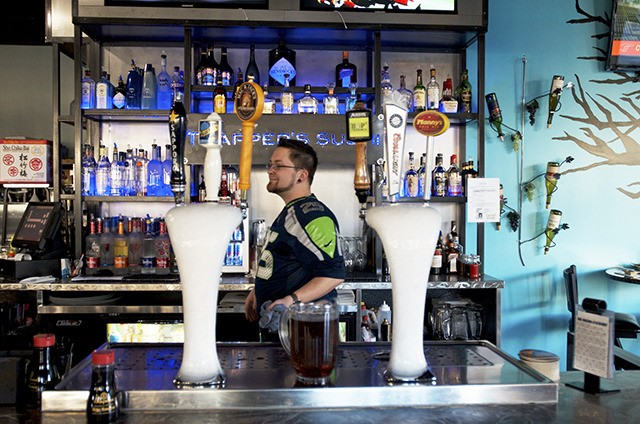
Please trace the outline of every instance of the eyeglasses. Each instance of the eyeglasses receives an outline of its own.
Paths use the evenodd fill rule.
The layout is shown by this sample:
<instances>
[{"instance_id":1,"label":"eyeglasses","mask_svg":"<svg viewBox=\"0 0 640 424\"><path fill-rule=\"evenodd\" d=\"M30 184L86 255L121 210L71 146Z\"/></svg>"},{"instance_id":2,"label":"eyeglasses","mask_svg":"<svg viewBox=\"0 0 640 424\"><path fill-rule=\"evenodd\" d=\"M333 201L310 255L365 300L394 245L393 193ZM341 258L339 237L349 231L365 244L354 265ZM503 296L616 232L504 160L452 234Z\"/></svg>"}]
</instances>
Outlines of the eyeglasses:
<instances>
[{"instance_id":1,"label":"eyeglasses","mask_svg":"<svg viewBox=\"0 0 640 424\"><path fill-rule=\"evenodd\" d=\"M271 168L272 169L277 172L285 168L295 169L297 170L302 169L302 168L294 166L282 165L278 164L274 164L270 162L269 163L265 165L268 172Z\"/></svg>"}]
</instances>

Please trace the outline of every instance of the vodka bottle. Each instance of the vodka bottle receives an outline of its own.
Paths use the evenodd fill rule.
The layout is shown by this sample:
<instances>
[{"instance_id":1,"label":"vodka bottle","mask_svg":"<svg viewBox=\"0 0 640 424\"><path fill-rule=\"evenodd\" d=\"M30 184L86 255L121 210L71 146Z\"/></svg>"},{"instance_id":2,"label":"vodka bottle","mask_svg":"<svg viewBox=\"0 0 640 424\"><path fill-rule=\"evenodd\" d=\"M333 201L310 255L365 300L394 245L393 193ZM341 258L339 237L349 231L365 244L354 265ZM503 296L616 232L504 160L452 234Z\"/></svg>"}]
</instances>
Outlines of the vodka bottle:
<instances>
[{"instance_id":1,"label":"vodka bottle","mask_svg":"<svg viewBox=\"0 0 640 424\"><path fill-rule=\"evenodd\" d=\"M129 146L127 146L125 162L125 170L124 179L126 182L126 186L129 190L126 190L128 196L136 196L136 186L135 182L136 174L136 160L133 154L133 149Z\"/></svg>"},{"instance_id":2,"label":"vodka bottle","mask_svg":"<svg viewBox=\"0 0 640 424\"><path fill-rule=\"evenodd\" d=\"M297 73L296 68L296 52L286 46L286 40L280 39L277 47L269 51L269 85L274 86L284 86L285 74L289 74L289 82L291 85L295 85L295 78Z\"/></svg>"},{"instance_id":3,"label":"vodka bottle","mask_svg":"<svg viewBox=\"0 0 640 424\"><path fill-rule=\"evenodd\" d=\"M119 196L123 183L121 176L118 172L118 163L119 155L117 146L114 142L112 154L111 169L111 186L110 195L115 196Z\"/></svg>"},{"instance_id":4,"label":"vodka bottle","mask_svg":"<svg viewBox=\"0 0 640 424\"><path fill-rule=\"evenodd\" d=\"M357 83L351 83L349 87L350 92L349 96L346 101L345 108L346 111L353 110L355 107L358 100L358 97L356 93L357 85Z\"/></svg>"},{"instance_id":5,"label":"vodka bottle","mask_svg":"<svg viewBox=\"0 0 640 424\"><path fill-rule=\"evenodd\" d=\"M276 99L272 96L269 93L267 84L265 83L263 87L264 100L263 113L264 114L275 114L276 112Z\"/></svg>"},{"instance_id":6,"label":"vodka bottle","mask_svg":"<svg viewBox=\"0 0 640 424\"><path fill-rule=\"evenodd\" d=\"M136 157L135 170L135 176L136 196L147 196L148 176L148 163L149 161L145 150L139 147L138 152Z\"/></svg>"},{"instance_id":7,"label":"vodka bottle","mask_svg":"<svg viewBox=\"0 0 640 424\"><path fill-rule=\"evenodd\" d=\"M143 80L140 74L139 69L135 64L134 60L132 58L131 65L131 69L128 74L127 78L126 89L126 109L140 109L141 105L142 86Z\"/></svg>"},{"instance_id":8,"label":"vodka bottle","mask_svg":"<svg viewBox=\"0 0 640 424\"><path fill-rule=\"evenodd\" d=\"M138 217L131 217L132 229L127 238L128 248L128 257L129 273L137 273L141 272L141 267L142 263L141 260L143 252L143 246L144 236L142 233L142 219Z\"/></svg>"},{"instance_id":9,"label":"vodka bottle","mask_svg":"<svg viewBox=\"0 0 640 424\"><path fill-rule=\"evenodd\" d=\"M284 85L281 92L281 98L282 114L293 114L294 97L289 85L289 74L284 74L285 80Z\"/></svg>"},{"instance_id":10,"label":"vodka bottle","mask_svg":"<svg viewBox=\"0 0 640 424\"><path fill-rule=\"evenodd\" d=\"M468 71L466 68L462 73L460 82L456 88L455 95L458 102L458 111L461 113L471 113L472 109L472 87L468 79Z\"/></svg>"},{"instance_id":11,"label":"vodka bottle","mask_svg":"<svg viewBox=\"0 0 640 424\"><path fill-rule=\"evenodd\" d=\"M389 66L385 63L382 70L381 79L381 85L382 101L384 102L393 90L393 85L392 87L389 71Z\"/></svg>"},{"instance_id":12,"label":"vodka bottle","mask_svg":"<svg viewBox=\"0 0 640 424\"><path fill-rule=\"evenodd\" d=\"M92 218L89 223L90 229L89 234L85 239L86 275L94 275L98 272L100 265L100 236L97 232L98 221Z\"/></svg>"},{"instance_id":13,"label":"vodka bottle","mask_svg":"<svg viewBox=\"0 0 640 424\"><path fill-rule=\"evenodd\" d=\"M85 144L83 149L82 170L82 196L92 196L96 195L96 179L97 165L93 153L93 148L90 144Z\"/></svg>"},{"instance_id":14,"label":"vodka bottle","mask_svg":"<svg viewBox=\"0 0 640 424\"><path fill-rule=\"evenodd\" d=\"M234 72L228 61L228 55L226 47L221 47L221 57L219 67L220 73L222 77L222 81L224 86L229 86L234 80Z\"/></svg>"},{"instance_id":15,"label":"vodka bottle","mask_svg":"<svg viewBox=\"0 0 640 424\"><path fill-rule=\"evenodd\" d=\"M253 80L256 84L260 85L260 74L255 58L255 46L252 44L250 47L250 58L245 72L245 76L248 81L250 76L253 76Z\"/></svg>"},{"instance_id":16,"label":"vodka bottle","mask_svg":"<svg viewBox=\"0 0 640 424\"><path fill-rule=\"evenodd\" d=\"M114 91L114 95L112 100L112 104L114 108L121 109L125 108L126 104L126 87L123 80L121 74L118 80L118 84Z\"/></svg>"},{"instance_id":17,"label":"vodka bottle","mask_svg":"<svg viewBox=\"0 0 640 424\"><path fill-rule=\"evenodd\" d=\"M111 85L107 75L107 71L103 71L101 78L96 84L95 88L96 96L96 102L95 107L98 109L111 109L113 106L113 102L111 90Z\"/></svg>"},{"instance_id":18,"label":"vodka bottle","mask_svg":"<svg viewBox=\"0 0 640 424\"><path fill-rule=\"evenodd\" d=\"M114 275L125 275L128 271L128 261L129 255L127 237L125 234L124 225L124 221L121 216L118 220L117 229L117 233L113 237L114 269Z\"/></svg>"},{"instance_id":19,"label":"vodka bottle","mask_svg":"<svg viewBox=\"0 0 640 424\"><path fill-rule=\"evenodd\" d=\"M305 84L304 89L304 93L303 97L299 99L298 104L298 114L316 114L318 109L318 102L316 98L311 95L311 88L310 84Z\"/></svg>"},{"instance_id":20,"label":"vodka bottle","mask_svg":"<svg viewBox=\"0 0 640 424\"><path fill-rule=\"evenodd\" d=\"M155 269L156 274L165 275L169 273L170 269L170 248L171 250L169 235L168 237L165 220L161 220L159 223L159 235L154 239L155 262L156 262Z\"/></svg>"},{"instance_id":21,"label":"vodka bottle","mask_svg":"<svg viewBox=\"0 0 640 424\"><path fill-rule=\"evenodd\" d=\"M111 232L112 224L113 220L108 217L104 217L104 229L100 237L100 265L102 269L111 269L114 264L113 239L113 235Z\"/></svg>"},{"instance_id":22,"label":"vodka bottle","mask_svg":"<svg viewBox=\"0 0 640 424\"><path fill-rule=\"evenodd\" d=\"M107 156L107 151L105 145L100 145L99 152L99 160L97 165L96 178L96 196L109 196L111 193L111 165L109 160Z\"/></svg>"},{"instance_id":23,"label":"vodka bottle","mask_svg":"<svg viewBox=\"0 0 640 424\"><path fill-rule=\"evenodd\" d=\"M447 196L462 196L462 180L459 168L457 164L457 155L453 154L450 158L450 167L447 171Z\"/></svg>"},{"instance_id":24,"label":"vodka bottle","mask_svg":"<svg viewBox=\"0 0 640 424\"><path fill-rule=\"evenodd\" d=\"M434 197L442 197L446 196L446 172L443 166L443 156L441 152L436 155L436 164L432 172L432 178L431 195Z\"/></svg>"},{"instance_id":25,"label":"vodka bottle","mask_svg":"<svg viewBox=\"0 0 640 424\"><path fill-rule=\"evenodd\" d=\"M409 154L409 167L404 176L404 195L407 197L416 197L418 194L418 174L415 169L414 164L414 152L410 151Z\"/></svg>"},{"instance_id":26,"label":"vodka bottle","mask_svg":"<svg viewBox=\"0 0 640 424\"><path fill-rule=\"evenodd\" d=\"M148 110L153 109L157 109L157 81L154 69L151 63L147 63L145 66L143 81L141 103L141 109L144 109Z\"/></svg>"},{"instance_id":27,"label":"vodka bottle","mask_svg":"<svg viewBox=\"0 0 640 424\"><path fill-rule=\"evenodd\" d=\"M160 160L160 147L154 143L151 148L152 158L148 163L147 170L147 196L154 196L163 195L163 186L162 163Z\"/></svg>"},{"instance_id":28,"label":"vodka bottle","mask_svg":"<svg viewBox=\"0 0 640 424\"><path fill-rule=\"evenodd\" d=\"M421 112L426 110L427 100L427 95L426 88L423 84L422 75L422 69L417 69L416 84L413 90L413 107L415 112Z\"/></svg>"},{"instance_id":29,"label":"vodka bottle","mask_svg":"<svg viewBox=\"0 0 640 424\"><path fill-rule=\"evenodd\" d=\"M335 83L337 87L345 88L349 88L351 83L357 83L357 68L355 64L349 62L349 52L345 50L343 53L343 58L342 62L337 65L335 69Z\"/></svg>"},{"instance_id":30,"label":"vodka bottle","mask_svg":"<svg viewBox=\"0 0 640 424\"><path fill-rule=\"evenodd\" d=\"M171 78L171 95L174 96L176 92L181 92L179 93L184 94L184 88L185 84L179 66L175 66L173 74Z\"/></svg>"},{"instance_id":31,"label":"vodka bottle","mask_svg":"<svg viewBox=\"0 0 640 424\"><path fill-rule=\"evenodd\" d=\"M401 95L404 102L403 106L408 110L406 111L412 111L413 101L413 95L412 91L406 88L406 76L401 74L400 79L400 88L397 89L397 92Z\"/></svg>"},{"instance_id":32,"label":"vodka bottle","mask_svg":"<svg viewBox=\"0 0 640 424\"><path fill-rule=\"evenodd\" d=\"M324 114L339 114L339 102L338 98L334 94L334 83L327 83L327 94L323 99Z\"/></svg>"},{"instance_id":33,"label":"vodka bottle","mask_svg":"<svg viewBox=\"0 0 640 424\"><path fill-rule=\"evenodd\" d=\"M171 151L171 145L166 143L165 148L165 158L162 164L162 176L163 186L164 190L162 196L172 196L171 187L171 170L172 166Z\"/></svg>"},{"instance_id":34,"label":"vodka bottle","mask_svg":"<svg viewBox=\"0 0 640 424\"><path fill-rule=\"evenodd\" d=\"M427 86L427 109L436 110L439 108L440 96L440 87L436 80L436 71L433 67L430 70L430 80Z\"/></svg>"},{"instance_id":35,"label":"vodka bottle","mask_svg":"<svg viewBox=\"0 0 640 424\"><path fill-rule=\"evenodd\" d=\"M172 102L173 97L171 87L171 77L167 71L167 56L163 53L161 56L161 70L157 77L157 109L167 110L171 108Z\"/></svg>"},{"instance_id":36,"label":"vodka bottle","mask_svg":"<svg viewBox=\"0 0 640 424\"><path fill-rule=\"evenodd\" d=\"M141 274L155 274L155 237L154 237L152 221L148 218L146 220L146 227L142 245L141 268Z\"/></svg>"},{"instance_id":37,"label":"vodka bottle","mask_svg":"<svg viewBox=\"0 0 640 424\"><path fill-rule=\"evenodd\" d=\"M81 109L91 109L95 108L95 98L96 92L95 81L92 79L90 70L85 70L84 77L81 82L81 101L80 105Z\"/></svg>"}]
</instances>

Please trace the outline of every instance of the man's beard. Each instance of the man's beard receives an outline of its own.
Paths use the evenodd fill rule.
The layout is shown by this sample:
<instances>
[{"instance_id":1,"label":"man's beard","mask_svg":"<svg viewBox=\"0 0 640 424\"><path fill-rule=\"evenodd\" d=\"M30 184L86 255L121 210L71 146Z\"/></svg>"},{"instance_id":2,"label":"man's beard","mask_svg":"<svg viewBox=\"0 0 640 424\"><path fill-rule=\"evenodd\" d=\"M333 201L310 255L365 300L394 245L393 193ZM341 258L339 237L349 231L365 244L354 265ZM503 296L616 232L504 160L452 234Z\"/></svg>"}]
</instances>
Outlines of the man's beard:
<instances>
[{"instance_id":1,"label":"man's beard","mask_svg":"<svg viewBox=\"0 0 640 424\"><path fill-rule=\"evenodd\" d=\"M287 186L283 187L279 187L278 185L281 180L280 179L271 181L272 180L269 181L267 185L267 189L270 193L279 194L287 191L293 188L294 184L295 184L295 180L292 178L290 182Z\"/></svg>"}]
</instances>

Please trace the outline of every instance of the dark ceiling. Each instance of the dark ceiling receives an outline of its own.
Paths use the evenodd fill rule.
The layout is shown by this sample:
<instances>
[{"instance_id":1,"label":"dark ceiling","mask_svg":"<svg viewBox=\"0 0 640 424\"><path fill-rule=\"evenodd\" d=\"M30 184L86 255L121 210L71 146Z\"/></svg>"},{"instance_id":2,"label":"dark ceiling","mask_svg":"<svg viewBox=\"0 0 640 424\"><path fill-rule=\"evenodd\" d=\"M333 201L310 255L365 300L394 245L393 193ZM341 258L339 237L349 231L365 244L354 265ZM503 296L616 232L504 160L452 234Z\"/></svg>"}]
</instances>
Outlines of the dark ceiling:
<instances>
[{"instance_id":1,"label":"dark ceiling","mask_svg":"<svg viewBox=\"0 0 640 424\"><path fill-rule=\"evenodd\" d=\"M6 4L3 8L2 17L2 21L0 25L0 44L19 45L45 45L45 0L20 0L12 3L9 8Z\"/></svg>"}]
</instances>

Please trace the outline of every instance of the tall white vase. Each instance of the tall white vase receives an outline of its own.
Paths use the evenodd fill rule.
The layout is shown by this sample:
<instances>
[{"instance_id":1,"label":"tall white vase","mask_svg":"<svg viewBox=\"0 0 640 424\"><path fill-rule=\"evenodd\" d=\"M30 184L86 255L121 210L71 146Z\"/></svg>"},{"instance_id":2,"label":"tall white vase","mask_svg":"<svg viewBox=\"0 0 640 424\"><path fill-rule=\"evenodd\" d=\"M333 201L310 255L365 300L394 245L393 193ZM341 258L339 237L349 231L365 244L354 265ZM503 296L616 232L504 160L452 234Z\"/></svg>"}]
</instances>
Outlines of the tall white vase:
<instances>
[{"instance_id":1,"label":"tall white vase","mask_svg":"<svg viewBox=\"0 0 640 424\"><path fill-rule=\"evenodd\" d=\"M394 203L375 207L369 210L366 217L367 222L377 233L381 240L386 255L391 277L393 307L392 336L391 352L388 371L393 379L405 381L416 381L428 370L423 343L423 328L427 286L431 263L441 226L441 217L439 212L425 204L400 204Z\"/></svg>"},{"instance_id":2,"label":"tall white vase","mask_svg":"<svg viewBox=\"0 0 640 424\"><path fill-rule=\"evenodd\" d=\"M166 222L179 269L182 289L185 340L182 363L174 384L179 387L208 387L224 385L225 378L219 360L216 347L216 320L219 283L226 250L233 232L242 223L242 213L240 209L229 205L220 205L216 203L202 203L173 208L166 214Z\"/></svg>"}]
</instances>

